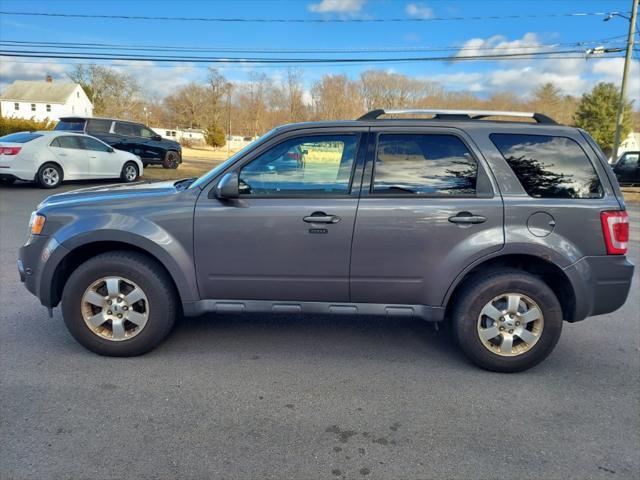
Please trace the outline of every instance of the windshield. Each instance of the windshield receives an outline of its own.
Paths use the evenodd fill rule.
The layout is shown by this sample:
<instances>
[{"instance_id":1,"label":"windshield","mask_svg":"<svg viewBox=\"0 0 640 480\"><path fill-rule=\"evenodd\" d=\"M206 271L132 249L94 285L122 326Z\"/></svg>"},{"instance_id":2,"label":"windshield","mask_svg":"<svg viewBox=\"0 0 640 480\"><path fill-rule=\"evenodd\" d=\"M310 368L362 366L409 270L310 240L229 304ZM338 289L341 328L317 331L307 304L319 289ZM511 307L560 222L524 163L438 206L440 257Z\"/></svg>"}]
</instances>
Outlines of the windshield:
<instances>
[{"instance_id":1,"label":"windshield","mask_svg":"<svg viewBox=\"0 0 640 480\"><path fill-rule=\"evenodd\" d=\"M203 188L209 181L227 168L238 159L270 138L278 130L277 128L268 132L245 147L211 170L191 184L190 188Z\"/></svg>"}]
</instances>

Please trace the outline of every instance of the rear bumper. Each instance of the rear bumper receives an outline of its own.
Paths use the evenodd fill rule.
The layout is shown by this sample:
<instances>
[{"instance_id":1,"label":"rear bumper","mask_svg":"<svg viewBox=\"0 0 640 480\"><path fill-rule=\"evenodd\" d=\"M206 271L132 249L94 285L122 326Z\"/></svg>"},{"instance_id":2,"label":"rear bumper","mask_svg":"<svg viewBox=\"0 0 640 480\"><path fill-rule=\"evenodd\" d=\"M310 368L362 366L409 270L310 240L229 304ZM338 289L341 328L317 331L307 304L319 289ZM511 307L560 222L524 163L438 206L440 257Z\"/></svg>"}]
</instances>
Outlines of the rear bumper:
<instances>
[{"instance_id":1,"label":"rear bumper","mask_svg":"<svg viewBox=\"0 0 640 480\"><path fill-rule=\"evenodd\" d=\"M564 270L570 280L574 290L576 302L573 318L567 319L573 322L582 320L590 316L599 315L613 312L624 305L630 290L634 269L634 265L627 260L626 256L610 255L606 256L598 256L584 257Z\"/></svg>"}]
</instances>

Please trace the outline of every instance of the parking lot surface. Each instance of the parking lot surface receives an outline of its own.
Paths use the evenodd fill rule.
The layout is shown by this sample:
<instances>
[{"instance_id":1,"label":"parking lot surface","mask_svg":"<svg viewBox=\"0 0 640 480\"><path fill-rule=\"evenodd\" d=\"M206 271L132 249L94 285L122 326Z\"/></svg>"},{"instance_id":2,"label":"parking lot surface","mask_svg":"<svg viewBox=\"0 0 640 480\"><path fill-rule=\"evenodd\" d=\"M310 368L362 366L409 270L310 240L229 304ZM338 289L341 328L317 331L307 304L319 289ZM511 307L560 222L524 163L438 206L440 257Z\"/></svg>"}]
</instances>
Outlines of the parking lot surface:
<instances>
[{"instance_id":1,"label":"parking lot surface","mask_svg":"<svg viewBox=\"0 0 640 480\"><path fill-rule=\"evenodd\" d=\"M216 478L220 479L285 478L418 479L439 478L637 478L640 474L640 304L638 268L629 300L619 312L566 325L555 352L539 366L524 373L508 375L485 372L467 363L445 332L416 320L384 321L370 318L275 316L211 316L181 320L166 342L149 354L136 358L103 358L86 351L70 337L56 308L52 319L20 283L15 265L19 246L26 240L29 214L49 192L24 184L0 188L0 479ZM640 210L637 203L628 205L632 220L630 258L639 264ZM58 192L90 184L64 185Z\"/></svg>"}]
</instances>

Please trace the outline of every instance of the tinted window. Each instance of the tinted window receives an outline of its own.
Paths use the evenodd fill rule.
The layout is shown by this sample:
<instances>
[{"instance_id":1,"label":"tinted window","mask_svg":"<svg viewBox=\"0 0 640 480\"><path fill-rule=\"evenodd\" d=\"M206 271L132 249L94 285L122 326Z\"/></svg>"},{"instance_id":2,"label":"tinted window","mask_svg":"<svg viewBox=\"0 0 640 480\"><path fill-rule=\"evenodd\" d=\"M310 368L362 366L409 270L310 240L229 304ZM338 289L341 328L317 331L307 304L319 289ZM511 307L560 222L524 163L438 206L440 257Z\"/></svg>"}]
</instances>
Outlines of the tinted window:
<instances>
[{"instance_id":1,"label":"tinted window","mask_svg":"<svg viewBox=\"0 0 640 480\"><path fill-rule=\"evenodd\" d=\"M476 161L462 140L452 135L406 134L383 134L379 136L375 162L373 189L373 193L400 194L454 195L474 195L476 191L476 182L478 169Z\"/></svg>"},{"instance_id":2,"label":"tinted window","mask_svg":"<svg viewBox=\"0 0 640 480\"><path fill-rule=\"evenodd\" d=\"M114 132L121 135L130 136L140 136L140 127L134 124L119 122L115 122Z\"/></svg>"},{"instance_id":3,"label":"tinted window","mask_svg":"<svg viewBox=\"0 0 640 480\"><path fill-rule=\"evenodd\" d=\"M63 120L59 121L54 130L77 131L84 131L85 120L79 119L77 120Z\"/></svg>"},{"instance_id":4,"label":"tinted window","mask_svg":"<svg viewBox=\"0 0 640 480\"><path fill-rule=\"evenodd\" d=\"M506 160L528 194L533 197L540 198L600 198L603 194L602 188L595 169L583 150L574 140L564 137L539 135L493 134L489 137Z\"/></svg>"},{"instance_id":5,"label":"tinted window","mask_svg":"<svg viewBox=\"0 0 640 480\"><path fill-rule=\"evenodd\" d=\"M81 141L85 149L94 151L107 152L111 151L111 148L103 143L93 138L85 137L81 137Z\"/></svg>"},{"instance_id":6,"label":"tinted window","mask_svg":"<svg viewBox=\"0 0 640 480\"><path fill-rule=\"evenodd\" d=\"M240 173L240 192L246 195L290 195L313 194L347 194L349 190L350 180L358 142L358 135L324 135L298 138L289 140L274 147L262 154L244 167Z\"/></svg>"},{"instance_id":7,"label":"tinted window","mask_svg":"<svg viewBox=\"0 0 640 480\"><path fill-rule=\"evenodd\" d=\"M7 135L0 137L0 142L22 143L26 143L42 136L43 135L35 133L29 132L18 132L20 133L15 133Z\"/></svg>"},{"instance_id":8,"label":"tinted window","mask_svg":"<svg viewBox=\"0 0 640 480\"><path fill-rule=\"evenodd\" d=\"M145 138L152 138L158 135L157 133L145 127L139 127L140 131L140 136L144 137Z\"/></svg>"},{"instance_id":9,"label":"tinted window","mask_svg":"<svg viewBox=\"0 0 640 480\"><path fill-rule=\"evenodd\" d=\"M87 131L91 133L109 133L111 126L112 122L111 120L95 119L90 119L87 124Z\"/></svg>"},{"instance_id":10,"label":"tinted window","mask_svg":"<svg viewBox=\"0 0 640 480\"><path fill-rule=\"evenodd\" d=\"M619 166L626 169L633 169L638 167L639 163L640 153L627 153L620 159Z\"/></svg>"},{"instance_id":11,"label":"tinted window","mask_svg":"<svg viewBox=\"0 0 640 480\"><path fill-rule=\"evenodd\" d=\"M73 149L84 149L84 146L80 142L81 137L77 136L60 136L52 141L51 146L62 148Z\"/></svg>"}]
</instances>

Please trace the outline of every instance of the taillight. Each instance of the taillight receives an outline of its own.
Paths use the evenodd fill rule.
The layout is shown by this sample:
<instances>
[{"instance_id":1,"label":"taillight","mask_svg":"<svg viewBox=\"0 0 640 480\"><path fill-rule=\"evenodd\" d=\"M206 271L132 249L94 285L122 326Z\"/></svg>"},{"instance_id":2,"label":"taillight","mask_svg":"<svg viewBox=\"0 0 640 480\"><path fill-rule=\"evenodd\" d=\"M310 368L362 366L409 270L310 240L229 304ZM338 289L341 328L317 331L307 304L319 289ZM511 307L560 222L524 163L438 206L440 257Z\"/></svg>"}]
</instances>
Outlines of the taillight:
<instances>
[{"instance_id":1,"label":"taillight","mask_svg":"<svg viewBox=\"0 0 640 480\"><path fill-rule=\"evenodd\" d=\"M601 222L606 246L607 254L622 255L626 254L628 245L629 235L629 218L626 211L603 211L601 214Z\"/></svg>"},{"instance_id":2,"label":"taillight","mask_svg":"<svg viewBox=\"0 0 640 480\"><path fill-rule=\"evenodd\" d=\"M19 153L21 149L21 147L0 147L0 154L7 155L15 155Z\"/></svg>"}]
</instances>

